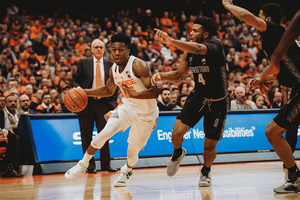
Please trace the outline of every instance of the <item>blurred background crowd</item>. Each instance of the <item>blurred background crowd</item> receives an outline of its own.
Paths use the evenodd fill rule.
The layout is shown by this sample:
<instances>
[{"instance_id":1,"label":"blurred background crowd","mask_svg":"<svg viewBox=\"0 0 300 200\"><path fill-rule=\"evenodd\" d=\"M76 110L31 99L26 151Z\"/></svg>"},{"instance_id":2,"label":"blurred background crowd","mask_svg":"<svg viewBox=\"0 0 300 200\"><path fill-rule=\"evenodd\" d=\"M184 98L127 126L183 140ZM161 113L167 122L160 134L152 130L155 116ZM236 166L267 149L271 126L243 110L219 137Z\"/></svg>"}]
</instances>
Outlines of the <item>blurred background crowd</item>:
<instances>
[{"instance_id":1,"label":"blurred background crowd","mask_svg":"<svg viewBox=\"0 0 300 200\"><path fill-rule=\"evenodd\" d=\"M227 61L228 81L228 88L231 99L235 101L236 106L232 106L232 109L280 108L283 104L283 90L289 93L289 88L285 89L276 82L271 83L268 92L263 95L259 89L251 90L246 86L251 78L259 77L264 69L269 65L261 46L261 37L258 31L235 18L228 12L221 7L221 1L216 4L208 1L190 1L186 1L175 10L170 8L157 5L147 6L146 1L143 7L133 2L132 6L113 5L105 7L91 0L92 1L78 3L88 5L84 12L80 13L79 5L75 6L73 12L67 5L54 7L51 13L47 12L47 6L51 1L41 6L37 0L34 7L42 6L45 13L40 9L29 10L20 0L15 3L8 1L3 2L0 27L0 108L14 109L14 107L20 108L23 113L54 113L69 112L64 106L63 101L64 95L69 88L70 82L80 59L92 56L90 48L91 42L98 37L106 44L105 58L112 60L110 39L113 34L121 32L132 37L131 54L144 60L148 63L152 73L176 70L181 62L183 52L175 47L163 44L154 38L155 33L153 28L159 28L166 32L172 37L179 40L188 41L193 22L196 17L205 15L215 19L219 29L219 38L223 43ZM164 88L157 100L160 110L174 110L182 108L188 94L194 87L193 74L188 72L182 80L175 82L158 82L159 86ZM10 108L10 103L4 98L11 93L16 94L19 98L15 105ZM286 14L282 21L282 26L288 26L292 15ZM256 15L262 2L256 4L257 8L252 10ZM87 14L89 9L94 12Z\"/></svg>"}]
</instances>

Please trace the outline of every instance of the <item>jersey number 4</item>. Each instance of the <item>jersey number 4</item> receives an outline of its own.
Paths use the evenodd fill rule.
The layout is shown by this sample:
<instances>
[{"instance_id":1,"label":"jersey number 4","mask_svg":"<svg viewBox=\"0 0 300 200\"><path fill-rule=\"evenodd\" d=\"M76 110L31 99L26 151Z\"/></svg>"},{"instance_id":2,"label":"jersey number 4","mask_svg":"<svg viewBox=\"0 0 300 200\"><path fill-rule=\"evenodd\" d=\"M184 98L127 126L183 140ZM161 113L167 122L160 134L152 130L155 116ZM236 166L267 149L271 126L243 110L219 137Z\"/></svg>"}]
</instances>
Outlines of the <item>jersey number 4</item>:
<instances>
[{"instance_id":1,"label":"jersey number 4","mask_svg":"<svg viewBox=\"0 0 300 200\"><path fill-rule=\"evenodd\" d=\"M204 86L205 84L205 79L204 79L202 74L200 72L198 75L198 82L203 84Z\"/></svg>"}]
</instances>

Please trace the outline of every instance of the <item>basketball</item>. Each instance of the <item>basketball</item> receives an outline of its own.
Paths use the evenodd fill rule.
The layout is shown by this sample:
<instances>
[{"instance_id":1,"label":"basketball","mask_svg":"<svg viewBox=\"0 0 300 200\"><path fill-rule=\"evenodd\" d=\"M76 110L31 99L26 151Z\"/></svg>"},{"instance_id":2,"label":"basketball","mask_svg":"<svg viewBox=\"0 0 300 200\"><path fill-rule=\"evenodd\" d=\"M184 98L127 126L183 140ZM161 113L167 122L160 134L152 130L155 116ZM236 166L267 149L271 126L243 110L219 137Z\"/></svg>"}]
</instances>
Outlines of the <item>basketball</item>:
<instances>
[{"instance_id":1,"label":"basketball","mask_svg":"<svg viewBox=\"0 0 300 200\"><path fill-rule=\"evenodd\" d=\"M64 97L64 103L67 109L71 111L72 112L79 112L81 111L87 106L88 102L88 98L85 92L84 92L82 88L74 88L69 90L68 91Z\"/></svg>"}]
</instances>

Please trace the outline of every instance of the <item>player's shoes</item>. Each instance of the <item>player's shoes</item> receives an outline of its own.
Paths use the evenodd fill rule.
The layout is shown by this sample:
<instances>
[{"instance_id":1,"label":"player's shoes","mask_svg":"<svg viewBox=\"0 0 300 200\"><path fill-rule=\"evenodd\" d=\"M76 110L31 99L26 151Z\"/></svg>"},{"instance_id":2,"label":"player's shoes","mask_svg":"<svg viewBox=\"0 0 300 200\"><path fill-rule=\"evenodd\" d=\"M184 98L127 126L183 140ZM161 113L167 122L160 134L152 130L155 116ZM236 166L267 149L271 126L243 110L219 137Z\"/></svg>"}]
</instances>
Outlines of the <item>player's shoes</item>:
<instances>
[{"instance_id":1,"label":"player's shoes","mask_svg":"<svg viewBox=\"0 0 300 200\"><path fill-rule=\"evenodd\" d=\"M167 175L170 176L174 176L177 172L179 168L181 160L183 159L186 154L186 149L182 148L182 154L175 160L174 161L173 157L176 156L174 152L173 152L172 156L169 161L167 165Z\"/></svg>"},{"instance_id":2,"label":"player's shoes","mask_svg":"<svg viewBox=\"0 0 300 200\"><path fill-rule=\"evenodd\" d=\"M77 177L78 176L86 172L86 170L88 166L88 164L85 164L81 159L75 166L68 170L65 174L65 178L71 181L75 180Z\"/></svg>"},{"instance_id":3,"label":"player's shoes","mask_svg":"<svg viewBox=\"0 0 300 200\"><path fill-rule=\"evenodd\" d=\"M211 178L211 172L209 172L205 174L205 173L201 171L200 174L200 179L198 183L198 186L201 187L210 187L212 183Z\"/></svg>"},{"instance_id":4,"label":"player's shoes","mask_svg":"<svg viewBox=\"0 0 300 200\"><path fill-rule=\"evenodd\" d=\"M125 187L127 184L129 180L132 175L132 170L128 171L126 171L121 168L120 173L116 180L114 182L114 186L117 187Z\"/></svg>"},{"instance_id":5,"label":"player's shoes","mask_svg":"<svg viewBox=\"0 0 300 200\"><path fill-rule=\"evenodd\" d=\"M292 173L291 175L289 172L288 177L288 178L286 182L287 183L285 183L281 186L274 188L274 192L279 193L296 193L300 191L300 177L297 177L296 173Z\"/></svg>"}]
</instances>

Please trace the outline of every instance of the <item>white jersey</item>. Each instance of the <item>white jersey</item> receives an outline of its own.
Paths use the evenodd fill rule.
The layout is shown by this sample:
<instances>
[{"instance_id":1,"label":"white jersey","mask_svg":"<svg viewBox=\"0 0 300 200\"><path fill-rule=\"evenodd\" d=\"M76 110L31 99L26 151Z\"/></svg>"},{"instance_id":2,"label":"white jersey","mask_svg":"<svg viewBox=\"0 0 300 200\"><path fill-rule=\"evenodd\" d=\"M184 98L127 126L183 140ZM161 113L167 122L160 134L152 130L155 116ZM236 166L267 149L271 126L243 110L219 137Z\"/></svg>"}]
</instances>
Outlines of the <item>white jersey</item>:
<instances>
[{"instance_id":1,"label":"white jersey","mask_svg":"<svg viewBox=\"0 0 300 200\"><path fill-rule=\"evenodd\" d=\"M124 93L122 89L122 84L126 84L133 93L136 92L140 92L147 89L142 82L140 78L136 77L133 72L132 66L133 62L136 58L137 57L131 56L130 57L126 66L122 72L120 74L119 67L115 62L112 67L113 77L115 84L119 86L120 90ZM158 109L156 100L155 98L151 99L140 99L128 98L124 96L122 100L122 102L128 106L130 106L135 113L139 115L151 115L155 113L158 113Z\"/></svg>"}]
</instances>

